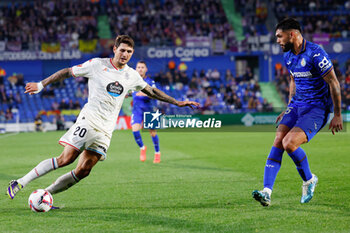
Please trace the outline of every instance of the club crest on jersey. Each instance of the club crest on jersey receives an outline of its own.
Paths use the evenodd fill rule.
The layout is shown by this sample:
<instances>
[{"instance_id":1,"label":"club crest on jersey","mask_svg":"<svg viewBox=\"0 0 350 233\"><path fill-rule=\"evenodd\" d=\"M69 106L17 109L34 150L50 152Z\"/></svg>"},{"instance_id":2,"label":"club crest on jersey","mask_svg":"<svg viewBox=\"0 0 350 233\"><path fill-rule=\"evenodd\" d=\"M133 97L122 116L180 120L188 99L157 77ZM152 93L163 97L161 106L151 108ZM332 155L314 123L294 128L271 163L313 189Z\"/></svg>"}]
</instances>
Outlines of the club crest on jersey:
<instances>
[{"instance_id":1,"label":"club crest on jersey","mask_svg":"<svg viewBox=\"0 0 350 233\"><path fill-rule=\"evenodd\" d=\"M306 62L304 58L302 58L301 62L301 66L303 66L303 68L306 64Z\"/></svg>"},{"instance_id":2,"label":"club crest on jersey","mask_svg":"<svg viewBox=\"0 0 350 233\"><path fill-rule=\"evenodd\" d=\"M111 96L116 97L120 96L123 92L124 89L122 85L117 81L115 82L109 83L106 88L107 91Z\"/></svg>"}]
</instances>

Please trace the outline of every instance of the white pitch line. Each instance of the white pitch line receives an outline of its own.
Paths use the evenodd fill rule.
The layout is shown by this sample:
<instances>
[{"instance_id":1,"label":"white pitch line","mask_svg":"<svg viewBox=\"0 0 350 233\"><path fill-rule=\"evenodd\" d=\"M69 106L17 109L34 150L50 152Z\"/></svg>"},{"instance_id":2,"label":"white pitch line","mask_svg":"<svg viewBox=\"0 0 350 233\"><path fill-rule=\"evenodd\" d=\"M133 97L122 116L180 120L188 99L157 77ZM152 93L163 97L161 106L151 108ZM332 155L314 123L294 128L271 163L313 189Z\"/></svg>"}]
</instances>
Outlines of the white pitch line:
<instances>
[{"instance_id":1,"label":"white pitch line","mask_svg":"<svg viewBox=\"0 0 350 233\"><path fill-rule=\"evenodd\" d=\"M0 136L0 140L1 139L12 136L19 134L18 131L17 133L13 133L7 134Z\"/></svg>"}]
</instances>

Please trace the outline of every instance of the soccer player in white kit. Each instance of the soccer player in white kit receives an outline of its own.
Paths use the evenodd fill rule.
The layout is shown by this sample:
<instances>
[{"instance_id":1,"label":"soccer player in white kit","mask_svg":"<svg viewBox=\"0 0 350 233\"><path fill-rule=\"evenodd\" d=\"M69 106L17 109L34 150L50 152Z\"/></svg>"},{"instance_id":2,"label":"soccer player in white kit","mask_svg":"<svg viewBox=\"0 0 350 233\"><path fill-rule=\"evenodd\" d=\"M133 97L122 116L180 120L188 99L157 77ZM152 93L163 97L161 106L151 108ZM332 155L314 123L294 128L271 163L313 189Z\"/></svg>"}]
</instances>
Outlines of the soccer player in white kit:
<instances>
[{"instance_id":1,"label":"soccer player in white kit","mask_svg":"<svg viewBox=\"0 0 350 233\"><path fill-rule=\"evenodd\" d=\"M60 81L72 76L75 77L82 76L89 79L88 85L89 93L88 101L82 109L76 122L60 139L59 143L64 146L64 150L59 157L47 159L41 162L26 175L16 180L11 181L7 191L7 193L12 200L16 194L30 182L35 179L46 174L51 171L71 164L80 155L77 165L75 169L61 176L52 184L45 189L53 194L63 191L67 189L89 175L90 171L99 160L105 160L107 152L119 112L126 94L130 91L141 91L151 97L166 102L182 107L188 106L192 108L200 104L192 101L178 101L156 88L148 85L141 77L137 71L127 65L134 51L134 42L132 38L126 35L121 35L116 38L113 50L114 54L114 58L94 58L82 64L60 70L49 77L38 83L28 83L25 88L25 93L29 93L30 95L39 93L44 87L54 82Z\"/></svg>"}]
</instances>

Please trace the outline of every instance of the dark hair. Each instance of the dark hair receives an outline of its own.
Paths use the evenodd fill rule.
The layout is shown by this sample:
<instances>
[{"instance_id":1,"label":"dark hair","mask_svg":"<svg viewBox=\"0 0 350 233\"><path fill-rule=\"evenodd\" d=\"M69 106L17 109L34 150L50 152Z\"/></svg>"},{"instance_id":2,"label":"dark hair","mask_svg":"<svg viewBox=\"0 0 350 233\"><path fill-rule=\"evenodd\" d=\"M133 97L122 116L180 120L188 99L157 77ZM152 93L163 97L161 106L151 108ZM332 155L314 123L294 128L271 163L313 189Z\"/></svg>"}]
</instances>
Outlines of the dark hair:
<instances>
[{"instance_id":1,"label":"dark hair","mask_svg":"<svg viewBox=\"0 0 350 233\"><path fill-rule=\"evenodd\" d=\"M281 21L276 25L275 30L276 32L279 29L283 31L292 29L299 30L297 31L301 32L301 27L299 22L293 18L287 18Z\"/></svg>"},{"instance_id":2,"label":"dark hair","mask_svg":"<svg viewBox=\"0 0 350 233\"><path fill-rule=\"evenodd\" d=\"M117 49L121 43L127 44L129 46L133 48L134 48L134 42L132 38L130 36L126 35L118 35L115 40L115 42L114 47L115 45Z\"/></svg>"},{"instance_id":3,"label":"dark hair","mask_svg":"<svg viewBox=\"0 0 350 233\"><path fill-rule=\"evenodd\" d=\"M143 60L141 60L136 63L138 64L139 63L143 64L147 66L146 62Z\"/></svg>"}]
</instances>

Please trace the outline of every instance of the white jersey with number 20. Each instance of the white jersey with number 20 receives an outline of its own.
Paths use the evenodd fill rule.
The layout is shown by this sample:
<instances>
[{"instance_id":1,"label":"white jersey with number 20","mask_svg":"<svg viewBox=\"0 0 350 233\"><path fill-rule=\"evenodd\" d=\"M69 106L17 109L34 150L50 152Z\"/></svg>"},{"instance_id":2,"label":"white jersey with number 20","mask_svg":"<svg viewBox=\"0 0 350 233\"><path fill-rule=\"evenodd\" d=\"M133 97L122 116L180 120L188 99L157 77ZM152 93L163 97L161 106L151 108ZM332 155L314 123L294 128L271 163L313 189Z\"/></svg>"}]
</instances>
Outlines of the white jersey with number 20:
<instances>
[{"instance_id":1,"label":"white jersey with number 20","mask_svg":"<svg viewBox=\"0 0 350 233\"><path fill-rule=\"evenodd\" d=\"M137 71L127 65L123 69L119 69L114 66L111 58L94 58L82 64L71 67L71 70L74 77L85 77L89 79L88 82L89 93L88 100L81 111L90 123L92 127L94 127L101 131L107 133L110 137L113 131L126 94L130 91L139 91L145 88L147 84L138 73Z\"/></svg>"}]
</instances>

